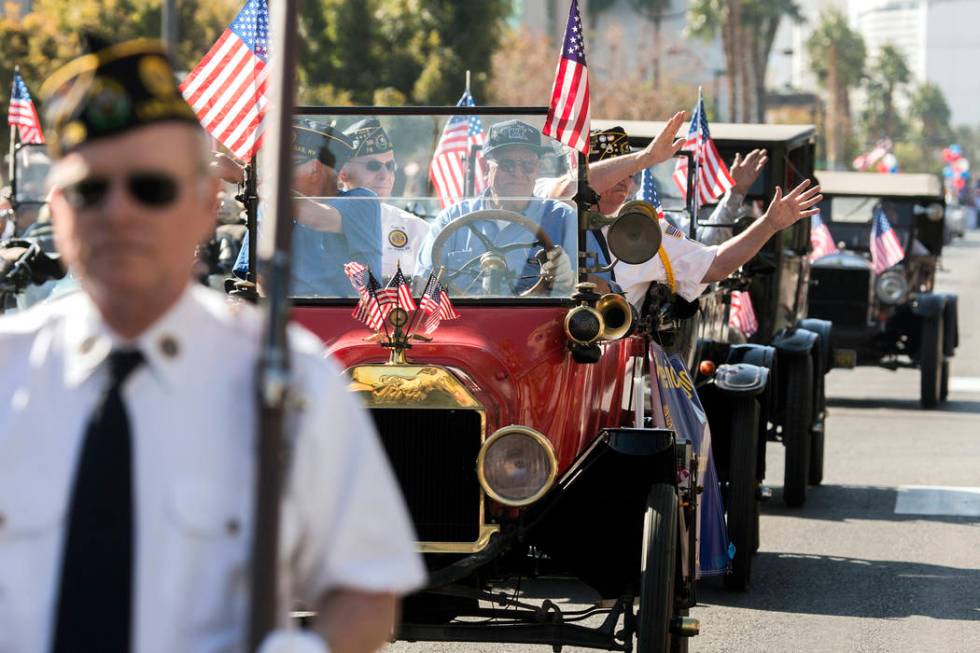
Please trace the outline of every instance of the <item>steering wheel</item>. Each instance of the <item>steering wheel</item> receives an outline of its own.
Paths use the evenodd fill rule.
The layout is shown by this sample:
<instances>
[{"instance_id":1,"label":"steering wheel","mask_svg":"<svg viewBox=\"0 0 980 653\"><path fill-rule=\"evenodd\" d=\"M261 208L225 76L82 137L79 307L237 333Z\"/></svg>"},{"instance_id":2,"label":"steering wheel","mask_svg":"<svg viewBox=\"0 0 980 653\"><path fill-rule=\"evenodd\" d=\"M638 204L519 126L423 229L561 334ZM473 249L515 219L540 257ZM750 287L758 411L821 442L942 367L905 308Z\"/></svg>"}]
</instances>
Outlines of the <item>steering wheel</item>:
<instances>
[{"instance_id":1,"label":"steering wheel","mask_svg":"<svg viewBox=\"0 0 980 653\"><path fill-rule=\"evenodd\" d=\"M485 274L488 282L482 286L488 294L502 294L502 288L507 287L512 295L528 295L535 294L543 284L551 284L542 277L531 289L518 293L516 281L508 268L506 260L507 254L516 250L533 248L540 243L545 253L554 247L552 240L537 223L516 212L500 209L486 209L467 214L449 223L435 239L432 249L432 267L447 266L447 281L453 283L463 274L479 265L480 270L471 284ZM480 241L486 251L475 256L456 269L449 269L444 258L446 244L452 236L463 228L468 228ZM536 241L528 243L515 243L499 246L494 244L491 239L477 229L475 223L488 220L504 221L516 224L535 236Z\"/></svg>"}]
</instances>

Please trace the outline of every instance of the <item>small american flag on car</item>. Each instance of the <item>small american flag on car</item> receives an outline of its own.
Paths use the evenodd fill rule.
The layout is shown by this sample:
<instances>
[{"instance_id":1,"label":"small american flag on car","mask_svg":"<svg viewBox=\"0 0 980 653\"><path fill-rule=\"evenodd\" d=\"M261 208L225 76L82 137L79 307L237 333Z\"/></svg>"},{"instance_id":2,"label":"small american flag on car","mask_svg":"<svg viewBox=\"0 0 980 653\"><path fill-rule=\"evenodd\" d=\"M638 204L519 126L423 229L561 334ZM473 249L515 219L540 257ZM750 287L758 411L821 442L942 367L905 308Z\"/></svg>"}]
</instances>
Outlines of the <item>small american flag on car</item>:
<instances>
[{"instance_id":1,"label":"small american flag on car","mask_svg":"<svg viewBox=\"0 0 980 653\"><path fill-rule=\"evenodd\" d=\"M17 69L14 70L8 115L8 125L17 126L21 142L27 144L41 144L45 142L42 128L37 111L26 85Z\"/></svg>"},{"instance_id":2,"label":"small american flag on car","mask_svg":"<svg viewBox=\"0 0 980 653\"><path fill-rule=\"evenodd\" d=\"M699 94L699 99L694 109L688 134L682 149L693 152L693 161L695 166L694 185L697 192L695 196L695 214L699 206L718 200L726 191L734 186L734 182L727 167L712 140L705 111L703 94ZM688 158L680 158L677 163L674 174L674 180L681 192L683 197L687 198Z\"/></svg>"},{"instance_id":3,"label":"small american flag on car","mask_svg":"<svg viewBox=\"0 0 980 653\"><path fill-rule=\"evenodd\" d=\"M433 155L429 170L429 177L440 202L440 206L444 208L457 202L463 198L466 192L467 167L471 153L476 151L476 159L472 162L475 166L482 157L480 150L486 140L480 117L473 115L454 115L446 124ZM470 107L477 106L468 88L457 103L457 107ZM473 193L478 194L485 190L481 174L475 174Z\"/></svg>"},{"instance_id":4,"label":"small american flag on car","mask_svg":"<svg viewBox=\"0 0 980 653\"><path fill-rule=\"evenodd\" d=\"M395 301L389 299L379 291L380 285L371 272L367 270L367 279L362 290L359 289L360 299L352 314L353 317L373 330L381 329L387 316L395 305Z\"/></svg>"},{"instance_id":5,"label":"small american flag on car","mask_svg":"<svg viewBox=\"0 0 980 653\"><path fill-rule=\"evenodd\" d=\"M747 337L751 337L754 333L758 331L759 326L749 292L745 291L733 291L731 295L731 304L729 316L729 326L740 331Z\"/></svg>"},{"instance_id":6,"label":"small american flag on car","mask_svg":"<svg viewBox=\"0 0 980 653\"><path fill-rule=\"evenodd\" d=\"M226 30L180 86L182 93L207 131L236 157L243 160L252 160L260 147L264 116L268 101L266 95L267 86L268 38L269 17L267 0L248 0L244 6Z\"/></svg>"},{"instance_id":7,"label":"small american flag on car","mask_svg":"<svg viewBox=\"0 0 980 653\"><path fill-rule=\"evenodd\" d=\"M871 252L874 270L877 275L890 268L905 258L905 252L881 205L876 208L872 221L871 242Z\"/></svg>"},{"instance_id":8,"label":"small american flag on car","mask_svg":"<svg viewBox=\"0 0 980 653\"><path fill-rule=\"evenodd\" d=\"M572 0L563 41L562 49L553 85L551 101L547 117L542 132L575 150L588 154L591 125L589 83L584 44L584 34L577 0Z\"/></svg>"},{"instance_id":9,"label":"small american flag on car","mask_svg":"<svg viewBox=\"0 0 980 653\"><path fill-rule=\"evenodd\" d=\"M828 226L821 218L819 214L816 214L811 217L811 230L810 235L812 250L809 256L810 261L814 261L818 259L839 252Z\"/></svg>"}]
</instances>

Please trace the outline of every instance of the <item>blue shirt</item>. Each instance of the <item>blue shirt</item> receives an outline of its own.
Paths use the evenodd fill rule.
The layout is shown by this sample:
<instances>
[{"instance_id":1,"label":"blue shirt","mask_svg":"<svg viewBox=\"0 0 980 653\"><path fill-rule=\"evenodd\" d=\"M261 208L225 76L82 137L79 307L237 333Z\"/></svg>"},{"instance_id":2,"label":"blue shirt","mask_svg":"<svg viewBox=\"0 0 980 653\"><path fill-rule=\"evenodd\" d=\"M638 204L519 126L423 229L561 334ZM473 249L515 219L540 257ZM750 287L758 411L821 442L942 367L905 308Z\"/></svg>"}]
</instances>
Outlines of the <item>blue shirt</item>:
<instances>
[{"instance_id":1,"label":"blue shirt","mask_svg":"<svg viewBox=\"0 0 980 653\"><path fill-rule=\"evenodd\" d=\"M482 197L465 200L443 210L435 219L421 248L416 272L417 276L427 276L432 270L434 264L444 264L450 274L459 270L469 261L485 252L486 248L474 231L478 232L499 247L526 242L530 247L513 249L505 254L508 268L511 272L521 271L514 287L518 292L529 288L538 281L540 264L533 255L542 249L534 234L516 223L500 224L495 220L481 220L457 231L444 244L442 261L432 262L432 247L439 234L454 220L474 212L491 208L486 192ZM577 212L566 204L555 200L533 198L520 213L540 226L555 245L561 246L573 261L577 258L578 247ZM455 285L465 289L480 273L479 263L473 263L464 273L454 280ZM592 251L600 251L600 259L604 258L593 235L589 233L587 244Z\"/></svg>"},{"instance_id":2,"label":"blue shirt","mask_svg":"<svg viewBox=\"0 0 980 653\"><path fill-rule=\"evenodd\" d=\"M341 216L341 233L317 231L298 223L293 226L291 294L295 296L313 296L344 297L356 294L343 270L344 265L353 260L365 265L376 275L382 271L382 249L380 201L361 198L376 198L375 194L367 189L358 188L350 191L342 192L335 198L321 200L322 204L336 208ZM235 275L243 279L247 275L249 264L248 247L249 235L247 232L233 270Z\"/></svg>"}]
</instances>

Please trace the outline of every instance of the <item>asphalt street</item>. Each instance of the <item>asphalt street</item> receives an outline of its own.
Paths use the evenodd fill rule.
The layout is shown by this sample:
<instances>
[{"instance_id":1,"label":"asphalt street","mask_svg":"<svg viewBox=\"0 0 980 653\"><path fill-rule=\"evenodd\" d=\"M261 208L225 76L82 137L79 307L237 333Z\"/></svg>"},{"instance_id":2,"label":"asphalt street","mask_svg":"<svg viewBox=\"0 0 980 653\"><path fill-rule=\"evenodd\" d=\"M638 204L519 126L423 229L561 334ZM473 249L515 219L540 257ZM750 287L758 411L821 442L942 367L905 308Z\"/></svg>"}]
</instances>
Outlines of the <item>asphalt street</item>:
<instances>
[{"instance_id":1,"label":"asphalt street","mask_svg":"<svg viewBox=\"0 0 980 653\"><path fill-rule=\"evenodd\" d=\"M784 449L776 443L768 448L767 483L775 490L773 500L763 506L760 550L753 567L753 586L748 593L729 593L716 578L700 583L700 604L691 613L700 620L702 634L691 641L691 651L856 652L980 652L980 305L980 233L975 232L946 250L936 289L959 293L961 345L952 364L950 401L939 410L923 411L918 404L919 375L915 370L890 371L871 368L831 371L827 385L829 403L824 484L812 490L803 509L785 509L781 496ZM389 646L390 653L461 651L471 652L548 651L550 647L467 644L399 643ZM565 606L572 610L588 596L577 588L561 586ZM568 646L567 652L586 650Z\"/></svg>"}]
</instances>

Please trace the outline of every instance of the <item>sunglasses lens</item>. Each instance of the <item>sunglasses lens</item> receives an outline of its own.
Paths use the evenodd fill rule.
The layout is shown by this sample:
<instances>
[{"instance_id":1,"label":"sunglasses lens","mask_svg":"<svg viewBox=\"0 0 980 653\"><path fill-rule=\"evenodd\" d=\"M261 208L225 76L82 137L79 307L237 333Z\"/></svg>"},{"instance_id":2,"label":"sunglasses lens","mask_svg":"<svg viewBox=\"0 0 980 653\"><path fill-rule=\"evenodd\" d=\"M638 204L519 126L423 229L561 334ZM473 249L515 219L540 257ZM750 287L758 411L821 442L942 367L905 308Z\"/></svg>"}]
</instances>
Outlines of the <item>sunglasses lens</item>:
<instances>
[{"instance_id":1,"label":"sunglasses lens","mask_svg":"<svg viewBox=\"0 0 980 653\"><path fill-rule=\"evenodd\" d=\"M74 184L67 186L64 190L64 194L69 203L76 208L91 208L101 203L105 198L107 194L109 186L109 180L102 178L90 178L81 180Z\"/></svg>"},{"instance_id":2,"label":"sunglasses lens","mask_svg":"<svg viewBox=\"0 0 980 653\"><path fill-rule=\"evenodd\" d=\"M394 172L397 164L394 160L391 160L384 162L377 160L370 160L365 163L365 167L371 172L379 172L384 168L390 172Z\"/></svg>"},{"instance_id":3,"label":"sunglasses lens","mask_svg":"<svg viewBox=\"0 0 980 653\"><path fill-rule=\"evenodd\" d=\"M170 204L177 198L179 187L177 182L174 178L164 174L156 173L138 173L131 176L128 181L129 191L134 198L146 206L151 207L162 207Z\"/></svg>"}]
</instances>

